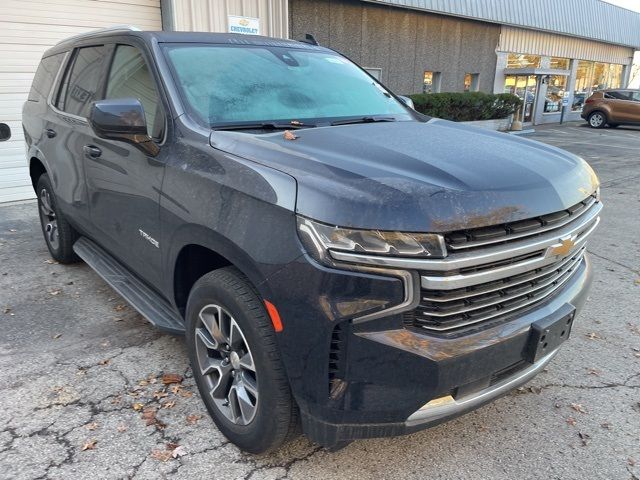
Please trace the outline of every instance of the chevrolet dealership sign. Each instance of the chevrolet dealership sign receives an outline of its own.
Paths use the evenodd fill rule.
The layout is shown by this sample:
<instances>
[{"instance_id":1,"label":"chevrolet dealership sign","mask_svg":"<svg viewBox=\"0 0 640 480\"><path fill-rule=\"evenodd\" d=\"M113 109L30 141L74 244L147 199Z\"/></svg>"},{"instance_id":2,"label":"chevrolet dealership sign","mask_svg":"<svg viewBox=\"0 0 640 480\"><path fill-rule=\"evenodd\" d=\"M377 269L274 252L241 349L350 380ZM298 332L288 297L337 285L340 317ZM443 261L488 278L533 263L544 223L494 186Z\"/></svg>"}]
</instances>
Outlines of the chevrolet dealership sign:
<instances>
[{"instance_id":1,"label":"chevrolet dealership sign","mask_svg":"<svg viewBox=\"0 0 640 480\"><path fill-rule=\"evenodd\" d=\"M250 17L239 16L235 16L229 15L228 18L229 32L232 33L248 34L253 35L259 35L259 19Z\"/></svg>"}]
</instances>

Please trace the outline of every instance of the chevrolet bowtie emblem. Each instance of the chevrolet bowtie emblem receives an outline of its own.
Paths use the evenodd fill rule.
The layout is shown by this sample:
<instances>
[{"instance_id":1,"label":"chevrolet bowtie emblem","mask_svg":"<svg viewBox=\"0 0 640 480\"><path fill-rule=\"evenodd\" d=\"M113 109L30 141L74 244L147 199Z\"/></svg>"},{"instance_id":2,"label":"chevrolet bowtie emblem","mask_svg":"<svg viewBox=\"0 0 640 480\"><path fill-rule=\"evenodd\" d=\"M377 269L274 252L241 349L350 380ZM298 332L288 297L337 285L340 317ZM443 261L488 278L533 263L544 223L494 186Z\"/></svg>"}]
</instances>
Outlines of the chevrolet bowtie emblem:
<instances>
[{"instance_id":1,"label":"chevrolet bowtie emblem","mask_svg":"<svg viewBox=\"0 0 640 480\"><path fill-rule=\"evenodd\" d=\"M561 238L559 244L552 245L549 249L547 256L566 256L572 251L576 244L574 240L570 236Z\"/></svg>"}]
</instances>

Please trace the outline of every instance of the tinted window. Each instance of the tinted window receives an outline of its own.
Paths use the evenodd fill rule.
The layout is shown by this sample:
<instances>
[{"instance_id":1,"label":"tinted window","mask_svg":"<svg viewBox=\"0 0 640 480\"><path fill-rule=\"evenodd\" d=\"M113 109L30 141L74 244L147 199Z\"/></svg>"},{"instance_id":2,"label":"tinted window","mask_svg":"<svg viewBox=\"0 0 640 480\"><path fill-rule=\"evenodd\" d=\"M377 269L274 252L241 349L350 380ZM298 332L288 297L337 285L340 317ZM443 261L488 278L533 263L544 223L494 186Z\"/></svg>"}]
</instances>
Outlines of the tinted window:
<instances>
[{"instance_id":1,"label":"tinted window","mask_svg":"<svg viewBox=\"0 0 640 480\"><path fill-rule=\"evenodd\" d=\"M631 94L630 92L618 91L608 91L610 92L605 92L604 97L609 99L630 100L631 98Z\"/></svg>"},{"instance_id":2,"label":"tinted window","mask_svg":"<svg viewBox=\"0 0 640 480\"><path fill-rule=\"evenodd\" d=\"M51 56L42 59L36 71L28 98L29 101L38 101L41 99L46 99L50 91L56 75L60 67L63 58L65 54L61 53Z\"/></svg>"},{"instance_id":3,"label":"tinted window","mask_svg":"<svg viewBox=\"0 0 640 480\"><path fill-rule=\"evenodd\" d=\"M191 111L205 123L212 125L248 121L266 121L273 120L286 121L306 119L330 119L338 117L358 117L374 115L389 115L399 120L408 120L412 118L404 107L383 87L346 58L327 50L263 46L239 47L213 45L194 45L183 44L167 47L168 57L174 68L177 82Z\"/></svg>"},{"instance_id":4,"label":"tinted window","mask_svg":"<svg viewBox=\"0 0 640 480\"><path fill-rule=\"evenodd\" d=\"M632 97L633 100L639 102L640 102L640 92L633 92Z\"/></svg>"},{"instance_id":5,"label":"tinted window","mask_svg":"<svg viewBox=\"0 0 640 480\"><path fill-rule=\"evenodd\" d=\"M118 45L115 54L109 75L105 99L124 98L137 98L143 106L149 134L153 137L158 139L161 135L164 122L159 107L159 99L155 84L148 67L141 53L137 48L125 45Z\"/></svg>"},{"instance_id":6,"label":"tinted window","mask_svg":"<svg viewBox=\"0 0 640 480\"><path fill-rule=\"evenodd\" d=\"M106 50L105 46L97 46L95 47L86 47L80 48L76 51L72 65L67 72L61 89L57 107L66 112L84 117L88 116L90 103L98 99L98 88L102 71Z\"/></svg>"}]
</instances>

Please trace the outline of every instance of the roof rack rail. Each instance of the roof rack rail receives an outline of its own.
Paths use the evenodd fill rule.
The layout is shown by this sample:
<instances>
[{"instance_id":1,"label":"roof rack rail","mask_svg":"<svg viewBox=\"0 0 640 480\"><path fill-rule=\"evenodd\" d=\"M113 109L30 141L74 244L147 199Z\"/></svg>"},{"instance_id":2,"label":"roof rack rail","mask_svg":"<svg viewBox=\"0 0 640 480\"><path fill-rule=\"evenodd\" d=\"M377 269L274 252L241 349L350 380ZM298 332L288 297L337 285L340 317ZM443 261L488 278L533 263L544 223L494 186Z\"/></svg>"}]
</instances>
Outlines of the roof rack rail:
<instances>
[{"instance_id":1,"label":"roof rack rail","mask_svg":"<svg viewBox=\"0 0 640 480\"><path fill-rule=\"evenodd\" d=\"M87 32L72 36L64 39L57 43L61 43L73 40L77 40L83 38L92 36L97 34L110 33L114 33L124 31L141 31L141 29L131 25L114 25L114 26L92 30Z\"/></svg>"}]
</instances>

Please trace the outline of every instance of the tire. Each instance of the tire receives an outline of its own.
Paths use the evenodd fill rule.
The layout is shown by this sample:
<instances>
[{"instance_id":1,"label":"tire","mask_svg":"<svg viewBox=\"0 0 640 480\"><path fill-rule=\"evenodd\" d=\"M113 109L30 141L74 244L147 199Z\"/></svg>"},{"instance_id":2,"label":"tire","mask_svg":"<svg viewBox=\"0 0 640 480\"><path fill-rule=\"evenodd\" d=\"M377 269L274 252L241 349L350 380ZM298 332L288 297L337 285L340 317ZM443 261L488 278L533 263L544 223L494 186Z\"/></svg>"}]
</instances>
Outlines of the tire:
<instances>
[{"instance_id":1,"label":"tire","mask_svg":"<svg viewBox=\"0 0 640 480\"><path fill-rule=\"evenodd\" d=\"M73 245L79 236L75 229L71 226L57 206L57 202L48 174L45 173L40 176L37 182L36 190L38 201L38 207L41 226L44 238L51 256L60 263L65 264L74 263L80 261L79 257L73 252Z\"/></svg>"},{"instance_id":2,"label":"tire","mask_svg":"<svg viewBox=\"0 0 640 480\"><path fill-rule=\"evenodd\" d=\"M298 409L292 396L277 344L274 329L256 290L242 273L233 267L226 267L206 274L196 282L189 295L186 316L186 341L194 378L207 409L220 431L240 449L256 454L274 450L298 434Z\"/></svg>"},{"instance_id":3,"label":"tire","mask_svg":"<svg viewBox=\"0 0 640 480\"><path fill-rule=\"evenodd\" d=\"M591 128L603 128L607 123L607 117L603 112L599 111L594 111L588 116L587 121Z\"/></svg>"}]
</instances>

